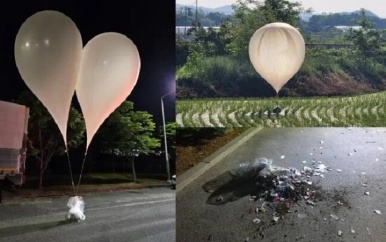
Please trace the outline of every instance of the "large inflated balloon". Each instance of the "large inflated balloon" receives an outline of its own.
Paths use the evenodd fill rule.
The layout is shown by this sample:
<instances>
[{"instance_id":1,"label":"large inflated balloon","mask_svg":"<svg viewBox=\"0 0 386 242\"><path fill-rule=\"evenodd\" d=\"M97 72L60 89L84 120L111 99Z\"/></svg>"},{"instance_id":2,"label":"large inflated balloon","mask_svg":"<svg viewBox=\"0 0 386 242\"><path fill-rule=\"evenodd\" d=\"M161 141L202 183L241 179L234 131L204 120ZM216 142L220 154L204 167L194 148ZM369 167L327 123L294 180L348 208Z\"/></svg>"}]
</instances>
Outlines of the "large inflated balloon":
<instances>
[{"instance_id":1,"label":"large inflated balloon","mask_svg":"<svg viewBox=\"0 0 386 242\"><path fill-rule=\"evenodd\" d=\"M57 124L63 137L66 147L67 143L66 135L68 118L71 101L74 93L80 66L82 51L82 41L80 33L74 22L68 16L56 11L41 11L29 17L22 25L16 37L14 49L15 59L17 67L22 78L29 88L45 106Z\"/></svg>"},{"instance_id":2,"label":"large inflated balloon","mask_svg":"<svg viewBox=\"0 0 386 242\"><path fill-rule=\"evenodd\" d=\"M262 27L255 32L251 38L249 45L249 57L255 69L275 90L277 94L287 81L294 76L303 63L305 55L305 43L303 37L297 29L286 23L271 23Z\"/></svg>"},{"instance_id":3,"label":"large inflated balloon","mask_svg":"<svg viewBox=\"0 0 386 242\"><path fill-rule=\"evenodd\" d=\"M76 94L84 116L87 132L87 149L93 137L106 118L129 96L137 81L140 69L140 57L137 48L131 40L122 34L110 32L98 35L88 42L83 50L81 66L79 78L76 88Z\"/></svg>"}]
</instances>

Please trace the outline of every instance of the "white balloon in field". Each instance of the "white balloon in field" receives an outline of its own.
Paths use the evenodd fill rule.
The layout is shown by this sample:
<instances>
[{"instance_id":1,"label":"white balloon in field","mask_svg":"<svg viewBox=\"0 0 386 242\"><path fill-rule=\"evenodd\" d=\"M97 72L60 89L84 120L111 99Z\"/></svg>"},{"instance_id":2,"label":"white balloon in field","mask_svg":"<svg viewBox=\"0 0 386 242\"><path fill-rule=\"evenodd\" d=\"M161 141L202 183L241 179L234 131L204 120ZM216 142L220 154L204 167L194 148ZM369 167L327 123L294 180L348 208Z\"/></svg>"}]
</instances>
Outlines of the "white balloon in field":
<instances>
[{"instance_id":1,"label":"white balloon in field","mask_svg":"<svg viewBox=\"0 0 386 242\"><path fill-rule=\"evenodd\" d=\"M93 137L103 122L131 93L138 79L140 68L140 57L137 48L131 40L124 35L118 33L110 32L98 35L89 41L84 48L82 58L80 73L78 82L76 86L76 94L83 113L86 125L87 135L87 139L86 152Z\"/></svg>"},{"instance_id":2,"label":"white balloon in field","mask_svg":"<svg viewBox=\"0 0 386 242\"><path fill-rule=\"evenodd\" d=\"M277 94L284 85L294 76L301 66L304 60L305 54L305 43L303 37L297 29L286 23L275 22L265 25L256 31L250 39L249 48L249 54L250 60L256 70L275 90Z\"/></svg>"},{"instance_id":3,"label":"white balloon in field","mask_svg":"<svg viewBox=\"0 0 386 242\"><path fill-rule=\"evenodd\" d=\"M42 11L36 13L28 18L22 25L17 34L14 47L14 52L16 64L19 72L26 85L43 104L47 109L57 124L63 137L66 147L67 145L66 138L67 124L71 102L74 93L80 66L83 45L80 33L74 22L68 16L56 11Z\"/></svg>"}]
</instances>

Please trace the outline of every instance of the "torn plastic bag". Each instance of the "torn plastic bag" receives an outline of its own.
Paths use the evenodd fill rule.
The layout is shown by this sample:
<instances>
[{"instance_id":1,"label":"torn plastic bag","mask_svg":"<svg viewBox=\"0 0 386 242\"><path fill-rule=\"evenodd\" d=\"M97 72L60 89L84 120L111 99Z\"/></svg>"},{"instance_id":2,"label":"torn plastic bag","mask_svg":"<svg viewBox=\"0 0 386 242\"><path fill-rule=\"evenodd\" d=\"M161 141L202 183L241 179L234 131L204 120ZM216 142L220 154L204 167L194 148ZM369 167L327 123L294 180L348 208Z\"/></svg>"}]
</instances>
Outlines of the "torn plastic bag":
<instances>
[{"instance_id":1,"label":"torn plastic bag","mask_svg":"<svg viewBox=\"0 0 386 242\"><path fill-rule=\"evenodd\" d=\"M70 209L66 216L66 219L74 219L78 221L79 223L81 220L85 220L86 216L84 214L85 203L82 197L80 196L74 196L69 198L67 205Z\"/></svg>"}]
</instances>

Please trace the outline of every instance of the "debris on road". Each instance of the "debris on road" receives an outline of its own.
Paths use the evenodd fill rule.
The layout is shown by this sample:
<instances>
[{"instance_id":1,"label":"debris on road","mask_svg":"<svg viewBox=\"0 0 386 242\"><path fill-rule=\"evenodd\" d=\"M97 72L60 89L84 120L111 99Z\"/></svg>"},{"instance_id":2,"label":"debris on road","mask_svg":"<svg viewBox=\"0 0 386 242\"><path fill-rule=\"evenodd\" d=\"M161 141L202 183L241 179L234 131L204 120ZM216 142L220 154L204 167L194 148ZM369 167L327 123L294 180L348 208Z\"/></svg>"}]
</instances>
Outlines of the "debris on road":
<instances>
[{"instance_id":1,"label":"debris on road","mask_svg":"<svg viewBox=\"0 0 386 242\"><path fill-rule=\"evenodd\" d=\"M367 195L370 195L370 192L367 191L363 194Z\"/></svg>"},{"instance_id":2,"label":"debris on road","mask_svg":"<svg viewBox=\"0 0 386 242\"><path fill-rule=\"evenodd\" d=\"M333 214L329 215L335 220L339 220L339 217Z\"/></svg>"},{"instance_id":3,"label":"debris on road","mask_svg":"<svg viewBox=\"0 0 386 242\"><path fill-rule=\"evenodd\" d=\"M305 214L298 214L298 218L302 219L307 217L307 215Z\"/></svg>"},{"instance_id":4,"label":"debris on road","mask_svg":"<svg viewBox=\"0 0 386 242\"><path fill-rule=\"evenodd\" d=\"M256 219L253 219L253 223L258 224L262 221L258 218L254 218Z\"/></svg>"},{"instance_id":5,"label":"debris on road","mask_svg":"<svg viewBox=\"0 0 386 242\"><path fill-rule=\"evenodd\" d=\"M375 210L373 211L379 215L381 215L382 214L380 210Z\"/></svg>"},{"instance_id":6,"label":"debris on road","mask_svg":"<svg viewBox=\"0 0 386 242\"><path fill-rule=\"evenodd\" d=\"M340 230L338 230L338 235L341 236L342 236L342 231Z\"/></svg>"}]
</instances>

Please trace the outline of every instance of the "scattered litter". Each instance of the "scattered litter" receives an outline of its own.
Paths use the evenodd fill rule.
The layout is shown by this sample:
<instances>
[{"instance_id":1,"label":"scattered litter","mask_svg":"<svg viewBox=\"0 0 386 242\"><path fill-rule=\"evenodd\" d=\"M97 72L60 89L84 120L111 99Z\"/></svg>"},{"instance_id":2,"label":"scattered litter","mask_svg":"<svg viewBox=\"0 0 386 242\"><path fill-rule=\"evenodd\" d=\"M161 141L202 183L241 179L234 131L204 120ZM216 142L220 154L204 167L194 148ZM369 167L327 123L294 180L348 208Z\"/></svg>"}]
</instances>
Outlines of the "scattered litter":
<instances>
[{"instance_id":1,"label":"scattered litter","mask_svg":"<svg viewBox=\"0 0 386 242\"><path fill-rule=\"evenodd\" d=\"M276 223L279 219L279 217L275 216L273 216L273 221Z\"/></svg>"},{"instance_id":2,"label":"scattered litter","mask_svg":"<svg viewBox=\"0 0 386 242\"><path fill-rule=\"evenodd\" d=\"M353 170L353 173L356 174L355 170Z\"/></svg>"},{"instance_id":3,"label":"scattered litter","mask_svg":"<svg viewBox=\"0 0 386 242\"><path fill-rule=\"evenodd\" d=\"M306 166L305 165L303 169L305 173L306 172L311 172L314 170L311 168Z\"/></svg>"},{"instance_id":4,"label":"scattered litter","mask_svg":"<svg viewBox=\"0 0 386 242\"><path fill-rule=\"evenodd\" d=\"M321 179L322 178L325 178L324 174L320 174Z\"/></svg>"},{"instance_id":5,"label":"scattered litter","mask_svg":"<svg viewBox=\"0 0 386 242\"><path fill-rule=\"evenodd\" d=\"M335 220L339 220L339 217L333 214L329 215Z\"/></svg>"},{"instance_id":6,"label":"scattered litter","mask_svg":"<svg viewBox=\"0 0 386 242\"><path fill-rule=\"evenodd\" d=\"M324 221L328 220L326 219L328 218L323 218Z\"/></svg>"},{"instance_id":7,"label":"scattered litter","mask_svg":"<svg viewBox=\"0 0 386 242\"><path fill-rule=\"evenodd\" d=\"M372 235L371 234L370 230L367 226L366 229L368 233L368 235Z\"/></svg>"},{"instance_id":8,"label":"scattered litter","mask_svg":"<svg viewBox=\"0 0 386 242\"><path fill-rule=\"evenodd\" d=\"M300 161L304 164L308 161L303 160L305 161Z\"/></svg>"},{"instance_id":9,"label":"scattered litter","mask_svg":"<svg viewBox=\"0 0 386 242\"><path fill-rule=\"evenodd\" d=\"M363 194L367 195L370 195L370 192L367 191Z\"/></svg>"},{"instance_id":10,"label":"scattered litter","mask_svg":"<svg viewBox=\"0 0 386 242\"><path fill-rule=\"evenodd\" d=\"M306 200L306 204L309 205L313 206L316 204L314 202L310 200Z\"/></svg>"},{"instance_id":11,"label":"scattered litter","mask_svg":"<svg viewBox=\"0 0 386 242\"><path fill-rule=\"evenodd\" d=\"M366 172L361 172L362 175L366 175Z\"/></svg>"},{"instance_id":12,"label":"scattered litter","mask_svg":"<svg viewBox=\"0 0 386 242\"><path fill-rule=\"evenodd\" d=\"M365 187L367 187L367 184L365 183L361 184Z\"/></svg>"},{"instance_id":13,"label":"scattered litter","mask_svg":"<svg viewBox=\"0 0 386 242\"><path fill-rule=\"evenodd\" d=\"M342 231L340 230L338 230L338 235L341 236L342 236Z\"/></svg>"},{"instance_id":14,"label":"scattered litter","mask_svg":"<svg viewBox=\"0 0 386 242\"><path fill-rule=\"evenodd\" d=\"M339 169L336 169L338 173L339 171L339 173L343 170Z\"/></svg>"},{"instance_id":15,"label":"scattered litter","mask_svg":"<svg viewBox=\"0 0 386 242\"><path fill-rule=\"evenodd\" d=\"M338 201L339 206L340 205L342 205L344 204L340 201Z\"/></svg>"},{"instance_id":16,"label":"scattered litter","mask_svg":"<svg viewBox=\"0 0 386 242\"><path fill-rule=\"evenodd\" d=\"M376 157L375 161L379 161L378 157L377 159Z\"/></svg>"},{"instance_id":17,"label":"scattered litter","mask_svg":"<svg viewBox=\"0 0 386 242\"><path fill-rule=\"evenodd\" d=\"M301 219L305 218L308 216L305 214L298 214L298 218Z\"/></svg>"},{"instance_id":18,"label":"scattered litter","mask_svg":"<svg viewBox=\"0 0 386 242\"><path fill-rule=\"evenodd\" d=\"M319 147L319 149L323 149L323 147Z\"/></svg>"},{"instance_id":19,"label":"scattered litter","mask_svg":"<svg viewBox=\"0 0 386 242\"><path fill-rule=\"evenodd\" d=\"M316 167L315 171L323 173L327 171L329 169L323 164L318 164Z\"/></svg>"},{"instance_id":20,"label":"scattered litter","mask_svg":"<svg viewBox=\"0 0 386 242\"><path fill-rule=\"evenodd\" d=\"M309 185L312 185L313 184L312 181L307 181L305 182Z\"/></svg>"},{"instance_id":21,"label":"scattered litter","mask_svg":"<svg viewBox=\"0 0 386 242\"><path fill-rule=\"evenodd\" d=\"M324 144L324 141L320 141L320 144Z\"/></svg>"},{"instance_id":22,"label":"scattered litter","mask_svg":"<svg viewBox=\"0 0 386 242\"><path fill-rule=\"evenodd\" d=\"M379 215L381 215L382 214L380 210L375 210L373 211Z\"/></svg>"},{"instance_id":23,"label":"scattered litter","mask_svg":"<svg viewBox=\"0 0 386 242\"><path fill-rule=\"evenodd\" d=\"M352 153L348 153L348 156L352 156L354 154Z\"/></svg>"},{"instance_id":24,"label":"scattered litter","mask_svg":"<svg viewBox=\"0 0 386 242\"><path fill-rule=\"evenodd\" d=\"M258 218L254 218L256 219L253 219L253 223L258 224L262 221Z\"/></svg>"},{"instance_id":25,"label":"scattered litter","mask_svg":"<svg viewBox=\"0 0 386 242\"><path fill-rule=\"evenodd\" d=\"M285 157L285 155L283 155L282 154L281 159L284 159Z\"/></svg>"},{"instance_id":26,"label":"scattered litter","mask_svg":"<svg viewBox=\"0 0 386 242\"><path fill-rule=\"evenodd\" d=\"M311 151L310 155L312 156L313 154Z\"/></svg>"},{"instance_id":27,"label":"scattered litter","mask_svg":"<svg viewBox=\"0 0 386 242\"><path fill-rule=\"evenodd\" d=\"M249 199L249 201L255 201L256 197L257 196L251 196Z\"/></svg>"},{"instance_id":28,"label":"scattered litter","mask_svg":"<svg viewBox=\"0 0 386 242\"><path fill-rule=\"evenodd\" d=\"M259 212L259 208L256 208L255 212L258 213Z\"/></svg>"},{"instance_id":29,"label":"scattered litter","mask_svg":"<svg viewBox=\"0 0 386 242\"><path fill-rule=\"evenodd\" d=\"M351 233L354 234L355 234L355 230L353 229L351 229Z\"/></svg>"}]
</instances>

